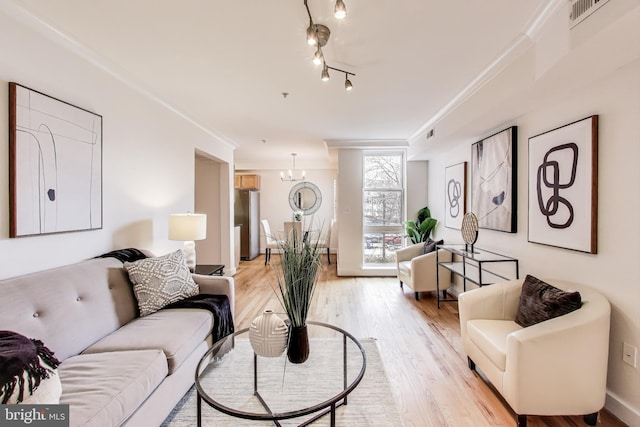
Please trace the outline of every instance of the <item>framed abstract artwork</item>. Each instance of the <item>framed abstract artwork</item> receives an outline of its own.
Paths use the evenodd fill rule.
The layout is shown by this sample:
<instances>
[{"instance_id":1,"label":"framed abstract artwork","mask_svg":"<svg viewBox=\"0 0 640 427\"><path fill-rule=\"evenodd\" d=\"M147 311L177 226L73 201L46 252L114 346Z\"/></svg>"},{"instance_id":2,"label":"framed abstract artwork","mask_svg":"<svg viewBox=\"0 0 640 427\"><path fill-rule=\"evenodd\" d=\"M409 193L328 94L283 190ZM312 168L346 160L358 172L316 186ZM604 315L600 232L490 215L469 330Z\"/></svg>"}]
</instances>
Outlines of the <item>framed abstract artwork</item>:
<instances>
[{"instance_id":1,"label":"framed abstract artwork","mask_svg":"<svg viewBox=\"0 0 640 427\"><path fill-rule=\"evenodd\" d=\"M10 206L10 237L17 237L97 229L102 228L102 117L96 114L12 82L9 85Z\"/></svg>"},{"instance_id":2,"label":"framed abstract artwork","mask_svg":"<svg viewBox=\"0 0 640 427\"><path fill-rule=\"evenodd\" d=\"M446 167L445 172L445 227L461 230L463 217L466 212L466 180L467 162L464 162Z\"/></svg>"},{"instance_id":3,"label":"framed abstract artwork","mask_svg":"<svg viewBox=\"0 0 640 427\"><path fill-rule=\"evenodd\" d=\"M513 126L473 144L471 156L472 196L471 210L477 217L479 227L512 233L517 232L517 219L516 215L517 199L517 127Z\"/></svg>"},{"instance_id":4,"label":"framed abstract artwork","mask_svg":"<svg viewBox=\"0 0 640 427\"><path fill-rule=\"evenodd\" d=\"M597 254L597 186L598 116L594 115L583 119L529 138L529 154L528 177L529 181L528 208L528 241L558 247L589 253Z\"/></svg>"}]
</instances>

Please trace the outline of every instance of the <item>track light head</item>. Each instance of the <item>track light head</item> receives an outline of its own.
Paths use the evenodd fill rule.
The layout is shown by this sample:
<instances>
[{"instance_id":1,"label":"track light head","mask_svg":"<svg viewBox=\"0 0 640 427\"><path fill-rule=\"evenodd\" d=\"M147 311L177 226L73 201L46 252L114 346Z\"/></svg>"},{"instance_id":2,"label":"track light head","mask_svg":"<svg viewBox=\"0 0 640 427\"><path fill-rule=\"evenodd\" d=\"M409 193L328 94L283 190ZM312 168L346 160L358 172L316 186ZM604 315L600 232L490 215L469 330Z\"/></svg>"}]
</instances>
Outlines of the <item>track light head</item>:
<instances>
[{"instance_id":1,"label":"track light head","mask_svg":"<svg viewBox=\"0 0 640 427\"><path fill-rule=\"evenodd\" d=\"M324 57L321 49L319 45L316 51L313 56L313 63L316 65L320 65L323 63L324 59Z\"/></svg>"},{"instance_id":2,"label":"track light head","mask_svg":"<svg viewBox=\"0 0 640 427\"><path fill-rule=\"evenodd\" d=\"M347 13L346 11L346 7L343 0L336 0L334 11L334 14L337 19L343 19L345 18Z\"/></svg>"},{"instance_id":3,"label":"track light head","mask_svg":"<svg viewBox=\"0 0 640 427\"><path fill-rule=\"evenodd\" d=\"M324 81L328 81L330 78L327 66L325 62L321 75L321 80Z\"/></svg>"},{"instance_id":4,"label":"track light head","mask_svg":"<svg viewBox=\"0 0 640 427\"><path fill-rule=\"evenodd\" d=\"M318 45L323 48L328 42L330 37L330 30L327 26L320 24L310 24L306 31L307 35L307 43L313 46Z\"/></svg>"},{"instance_id":5,"label":"track light head","mask_svg":"<svg viewBox=\"0 0 640 427\"><path fill-rule=\"evenodd\" d=\"M353 89L353 86L351 82L348 78L348 76L349 75L345 74L345 90L350 91Z\"/></svg>"},{"instance_id":6,"label":"track light head","mask_svg":"<svg viewBox=\"0 0 640 427\"><path fill-rule=\"evenodd\" d=\"M313 24L308 27L306 32L307 34L307 42L308 44L313 46L318 44L318 40L315 27Z\"/></svg>"}]
</instances>

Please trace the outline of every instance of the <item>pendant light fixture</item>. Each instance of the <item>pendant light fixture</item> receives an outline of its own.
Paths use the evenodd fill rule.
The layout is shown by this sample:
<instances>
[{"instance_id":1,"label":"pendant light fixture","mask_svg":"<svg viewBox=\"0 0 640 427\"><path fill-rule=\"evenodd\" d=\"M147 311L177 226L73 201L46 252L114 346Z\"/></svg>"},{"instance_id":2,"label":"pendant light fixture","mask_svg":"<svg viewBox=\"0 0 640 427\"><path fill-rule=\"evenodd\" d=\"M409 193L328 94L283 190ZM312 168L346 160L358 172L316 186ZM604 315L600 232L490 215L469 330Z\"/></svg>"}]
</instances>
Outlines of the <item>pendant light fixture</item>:
<instances>
[{"instance_id":1,"label":"pendant light fixture","mask_svg":"<svg viewBox=\"0 0 640 427\"><path fill-rule=\"evenodd\" d=\"M280 172L280 176L282 181L288 181L292 182L299 181L304 181L306 173L303 169L300 179L295 177L296 168L295 164L295 160L297 153L290 153L293 158L293 168L288 170L286 177L284 172L282 171Z\"/></svg>"},{"instance_id":2,"label":"pendant light fixture","mask_svg":"<svg viewBox=\"0 0 640 427\"><path fill-rule=\"evenodd\" d=\"M330 80L329 69L344 73L345 75L345 90L350 91L353 89L353 85L348 76L355 76L355 74L350 72L333 67L327 65L322 49L328 42L331 34L330 29L325 25L314 23L308 4L308 0L304 0L304 5L308 14L309 20L309 25L306 31L307 43L312 46L317 46L312 58L314 65L322 65L321 78L323 82ZM334 14L337 19L343 19L347 16L346 6L343 0L336 0L334 8Z\"/></svg>"}]
</instances>

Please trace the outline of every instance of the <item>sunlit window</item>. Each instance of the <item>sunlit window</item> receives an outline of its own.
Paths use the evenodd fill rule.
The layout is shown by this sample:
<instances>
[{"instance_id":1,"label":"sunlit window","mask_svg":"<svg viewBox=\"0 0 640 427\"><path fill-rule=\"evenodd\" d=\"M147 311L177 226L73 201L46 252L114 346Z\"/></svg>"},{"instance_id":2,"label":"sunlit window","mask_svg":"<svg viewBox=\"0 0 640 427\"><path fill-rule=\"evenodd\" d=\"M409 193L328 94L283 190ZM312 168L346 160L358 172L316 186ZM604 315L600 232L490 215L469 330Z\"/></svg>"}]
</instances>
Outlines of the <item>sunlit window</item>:
<instances>
[{"instance_id":1,"label":"sunlit window","mask_svg":"<svg viewBox=\"0 0 640 427\"><path fill-rule=\"evenodd\" d=\"M403 223L404 214L403 210L404 202L404 154L399 152L392 153L378 153L366 154L363 158L364 165L363 194L363 261L365 265L395 264L395 250L402 248L402 237L404 232Z\"/></svg>"}]
</instances>

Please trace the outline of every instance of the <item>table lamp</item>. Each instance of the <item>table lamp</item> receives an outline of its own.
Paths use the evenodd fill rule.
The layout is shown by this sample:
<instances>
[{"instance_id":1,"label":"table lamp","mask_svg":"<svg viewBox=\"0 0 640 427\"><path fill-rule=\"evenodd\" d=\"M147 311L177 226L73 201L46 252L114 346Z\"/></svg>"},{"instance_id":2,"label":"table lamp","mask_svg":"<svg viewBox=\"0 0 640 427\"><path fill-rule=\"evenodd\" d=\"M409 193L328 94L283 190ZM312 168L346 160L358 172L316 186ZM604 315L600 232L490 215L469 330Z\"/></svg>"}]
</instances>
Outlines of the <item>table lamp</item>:
<instances>
[{"instance_id":1,"label":"table lamp","mask_svg":"<svg viewBox=\"0 0 640 427\"><path fill-rule=\"evenodd\" d=\"M189 213L185 214L170 214L169 219L169 240L184 241L184 246L183 250L185 255L187 265L191 271L195 270L196 263L195 240L202 240L206 238L206 214L194 214Z\"/></svg>"}]
</instances>

